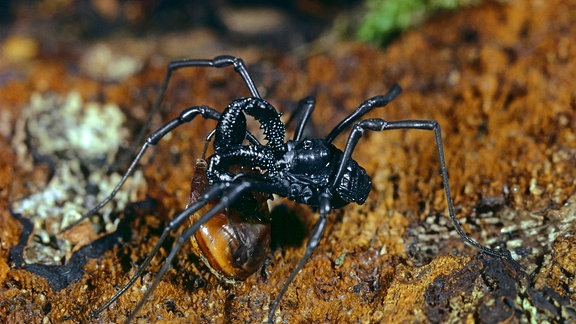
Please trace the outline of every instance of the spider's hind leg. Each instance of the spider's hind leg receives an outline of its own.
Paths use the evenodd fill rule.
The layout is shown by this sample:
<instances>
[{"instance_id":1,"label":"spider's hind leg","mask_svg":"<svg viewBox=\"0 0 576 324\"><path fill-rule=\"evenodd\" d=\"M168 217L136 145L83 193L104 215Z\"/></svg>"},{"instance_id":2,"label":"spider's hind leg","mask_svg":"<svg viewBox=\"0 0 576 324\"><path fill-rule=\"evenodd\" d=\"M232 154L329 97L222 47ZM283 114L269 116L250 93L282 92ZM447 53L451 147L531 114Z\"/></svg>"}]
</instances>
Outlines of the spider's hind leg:
<instances>
[{"instance_id":1,"label":"spider's hind leg","mask_svg":"<svg viewBox=\"0 0 576 324\"><path fill-rule=\"evenodd\" d=\"M345 172L347 161L351 159L352 153L356 145L366 130L377 131L382 131L396 129L411 129L430 130L434 131L438 155L439 155L440 171L443 181L448 208L449 216L457 232L465 242L484 253L497 257L506 259L515 263L509 250L501 251L484 246L467 235L456 218L452 199L444 153L440 125L434 120L410 120L394 121L388 122L382 119L375 118L359 121L353 128L348 139L341 161L332 186L335 186L340 180Z\"/></svg>"}]
</instances>

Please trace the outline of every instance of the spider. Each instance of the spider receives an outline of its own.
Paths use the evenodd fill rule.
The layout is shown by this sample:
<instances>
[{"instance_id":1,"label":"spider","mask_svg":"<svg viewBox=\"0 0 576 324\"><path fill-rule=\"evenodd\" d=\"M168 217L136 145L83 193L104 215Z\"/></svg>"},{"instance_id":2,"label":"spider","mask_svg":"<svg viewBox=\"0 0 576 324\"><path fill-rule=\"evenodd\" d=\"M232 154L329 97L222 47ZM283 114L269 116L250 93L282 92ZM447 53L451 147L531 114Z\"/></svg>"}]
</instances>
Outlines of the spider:
<instances>
[{"instance_id":1,"label":"spider","mask_svg":"<svg viewBox=\"0 0 576 324\"><path fill-rule=\"evenodd\" d=\"M371 180L366 171L351 156L357 144L365 132L404 129L430 130L434 132L449 216L457 232L465 242L484 253L512 261L510 252L485 247L468 236L460 226L455 216L444 155L440 126L435 120L411 120L389 121L380 118L360 119L375 108L384 107L402 91L396 84L385 94L365 100L349 115L340 122L323 138L303 138L303 131L315 105L314 99L309 97L301 101L298 109L303 112L292 139L285 141L285 128L276 109L261 97L242 60L236 57L224 55L209 59L194 59L174 61L168 65L158 98L152 110L158 109L172 72L183 67L211 67L220 68L232 66L248 87L252 97L236 99L221 113L207 106L192 106L182 111L179 116L153 132L146 140L118 184L108 196L80 219L76 224L96 212L111 200L134 170L145 151L179 126L190 122L198 116L217 121L217 127L206 137L206 145L213 140L214 154L206 159L198 159L192 180L193 186L190 203L168 223L156 244L132 277L117 293L90 316L96 316L118 299L141 275L170 233L175 232L187 221L191 223L177 238L154 280L127 319L131 321L147 300L171 265L177 253L186 242L191 241L212 270L221 278L228 281L243 280L261 266L269 240L269 212L262 208L264 202L274 194L308 206L320 214L306 245L305 252L280 290L269 311L267 319L271 322L283 296L291 283L317 247L326 227L328 213L351 203L364 204L371 189ZM216 236L222 235L229 223L235 223L226 238L236 243L229 243L231 252L224 252L220 249L199 249L202 240L198 233L203 232ZM246 128L246 116L250 116L260 123L267 143L262 143ZM351 126L344 151L333 145L333 140ZM219 267L218 262L235 265L231 271ZM208 225L221 218L224 225ZM225 261L212 261L214 256L221 257ZM243 225L255 225L256 230Z\"/></svg>"}]
</instances>

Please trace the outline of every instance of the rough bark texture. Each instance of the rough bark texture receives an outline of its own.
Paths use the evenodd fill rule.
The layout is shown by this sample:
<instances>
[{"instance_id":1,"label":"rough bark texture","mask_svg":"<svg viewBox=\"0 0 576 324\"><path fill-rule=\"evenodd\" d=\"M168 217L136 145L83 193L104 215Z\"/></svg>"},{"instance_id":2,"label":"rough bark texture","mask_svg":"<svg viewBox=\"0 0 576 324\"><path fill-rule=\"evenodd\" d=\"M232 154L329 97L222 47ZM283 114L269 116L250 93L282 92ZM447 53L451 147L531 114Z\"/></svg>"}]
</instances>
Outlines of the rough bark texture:
<instances>
[{"instance_id":1,"label":"rough bark texture","mask_svg":"<svg viewBox=\"0 0 576 324\"><path fill-rule=\"evenodd\" d=\"M41 42L38 57L18 62L1 59L0 72L0 318L2 322L80 322L124 284L150 250L170 216L185 206L190 192L189 179L213 123L197 120L177 131L149 153L142 167L144 179L134 180L122 205L111 209L111 218L122 214L117 234L94 233L94 226L82 225L51 240L52 221L18 221L10 211L15 203L45 189L61 169L84 171L61 177L73 184L124 156L157 94L164 67L151 53L167 53L176 36L182 44L198 41L194 52L175 54L209 58L225 52L243 57L264 97L288 116L296 101L312 93L318 99L310 133L322 137L365 98L383 93L397 81L406 91L385 109L370 114L387 119L436 119L441 125L457 214L467 233L479 241L494 246L505 243L530 278L508 265L465 246L448 221L433 133L422 131L396 131L366 134L353 156L373 177L373 189L364 206L350 205L330 215L330 223L317 251L293 282L279 307L276 319L288 322L417 322L574 321L576 296L576 167L576 1L513 1L503 4L489 2L477 7L443 15L401 36L385 50L343 41L311 49L304 56L245 48L230 48L195 32L162 38L101 40L99 44L138 63L150 62L116 83L87 73L94 60L85 60L98 47L92 43L70 45L72 55ZM147 321L253 322L265 320L270 304L302 254L304 242L316 216L304 206L278 207L272 231L275 235L269 263L239 286L220 283L189 251L183 251L137 318ZM118 155L112 152L74 166L79 153L70 154L64 149L50 151L44 142L32 136L29 121L49 111L32 112L33 93L46 108L52 98L65 98L74 90L85 102L114 103L128 119L116 133L107 127L108 134L125 138ZM249 95L240 78L231 70L193 69L177 72L167 91L164 112L153 119L155 128L189 105L207 104L221 111L233 98ZM170 248L170 239L144 276L94 322L121 322L139 300ZM52 260L53 266L24 266L19 249L46 236L47 242L25 252L27 260ZM34 222L46 230L19 241L23 229L32 230ZM67 249L57 258L41 248ZM105 172L97 183L118 179ZM8 36L3 47L11 44L23 40ZM345 135L336 142L342 147Z\"/></svg>"}]
</instances>

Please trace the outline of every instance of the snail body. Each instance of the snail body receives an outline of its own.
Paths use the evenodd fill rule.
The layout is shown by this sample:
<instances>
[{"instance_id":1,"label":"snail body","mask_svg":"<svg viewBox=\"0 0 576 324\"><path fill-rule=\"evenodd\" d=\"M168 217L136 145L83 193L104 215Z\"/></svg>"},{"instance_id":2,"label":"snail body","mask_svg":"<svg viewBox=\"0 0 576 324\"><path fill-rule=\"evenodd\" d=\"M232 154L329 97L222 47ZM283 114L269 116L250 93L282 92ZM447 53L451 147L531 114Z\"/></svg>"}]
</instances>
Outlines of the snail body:
<instances>
[{"instance_id":1,"label":"snail body","mask_svg":"<svg viewBox=\"0 0 576 324\"><path fill-rule=\"evenodd\" d=\"M250 194L250 196L230 208L224 209L202 225L196 233L190 239L193 251L204 263L216 277L228 283L237 283L244 280L260 269L270 251L270 214L266 202L267 198L262 195ZM206 175L207 164L205 160L199 159L196 163L191 185L190 205L198 200L200 196L209 184ZM213 206L213 201L197 211L189 220L193 224L198 218Z\"/></svg>"}]
</instances>

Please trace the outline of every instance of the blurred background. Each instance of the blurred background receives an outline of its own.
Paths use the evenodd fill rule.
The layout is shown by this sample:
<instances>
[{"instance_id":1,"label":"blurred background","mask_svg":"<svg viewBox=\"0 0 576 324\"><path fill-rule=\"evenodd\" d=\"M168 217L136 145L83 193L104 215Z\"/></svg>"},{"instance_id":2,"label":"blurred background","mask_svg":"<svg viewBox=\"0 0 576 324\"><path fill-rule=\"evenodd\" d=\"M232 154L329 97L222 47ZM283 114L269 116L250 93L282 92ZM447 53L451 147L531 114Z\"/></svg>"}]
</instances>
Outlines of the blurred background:
<instances>
[{"instance_id":1,"label":"blurred background","mask_svg":"<svg viewBox=\"0 0 576 324\"><path fill-rule=\"evenodd\" d=\"M3 58L11 60L24 60L40 55L54 55L77 50L78 41L96 40L109 37L134 37L144 40L155 40L161 43L154 51L171 56L191 55L190 47L198 47L213 42L226 46L239 46L256 45L280 51L295 50L315 40L332 38L353 39L383 46L405 29L418 24L431 15L446 10L478 4L481 0L440 0L436 1L420 0L317 0L271 1L250 0L242 1L130 0L67 0L25 1L1 0L0 5L0 36ZM189 37L189 44L179 41L177 46L165 39L171 35L187 33L194 30L194 34Z\"/></svg>"}]
</instances>

